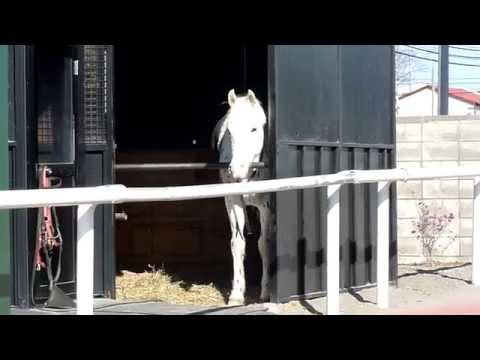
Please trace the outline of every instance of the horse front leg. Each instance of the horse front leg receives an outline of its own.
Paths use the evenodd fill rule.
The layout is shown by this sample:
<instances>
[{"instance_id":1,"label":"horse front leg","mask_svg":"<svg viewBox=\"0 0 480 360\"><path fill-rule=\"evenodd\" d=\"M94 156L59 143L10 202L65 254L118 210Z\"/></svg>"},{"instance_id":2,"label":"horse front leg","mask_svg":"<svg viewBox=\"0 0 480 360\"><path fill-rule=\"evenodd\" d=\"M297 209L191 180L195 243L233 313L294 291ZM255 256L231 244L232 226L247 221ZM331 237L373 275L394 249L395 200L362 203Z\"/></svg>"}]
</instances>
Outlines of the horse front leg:
<instances>
[{"instance_id":1,"label":"horse front leg","mask_svg":"<svg viewBox=\"0 0 480 360\"><path fill-rule=\"evenodd\" d=\"M271 237L272 215L267 203L265 203L258 206L260 218L261 230L258 242L259 254L260 252L262 263L262 268L261 289L260 300L267 303L270 299L269 278L269 266L270 262L269 253L268 243Z\"/></svg>"},{"instance_id":2,"label":"horse front leg","mask_svg":"<svg viewBox=\"0 0 480 360\"><path fill-rule=\"evenodd\" d=\"M233 278L232 289L228 303L230 305L239 305L244 304L244 297L246 285L245 280L244 264L246 241L243 232L245 224L245 214L244 209L241 205L241 199L235 195L231 197L226 197L225 201L231 228L232 237L231 238L231 248L233 260Z\"/></svg>"}]
</instances>

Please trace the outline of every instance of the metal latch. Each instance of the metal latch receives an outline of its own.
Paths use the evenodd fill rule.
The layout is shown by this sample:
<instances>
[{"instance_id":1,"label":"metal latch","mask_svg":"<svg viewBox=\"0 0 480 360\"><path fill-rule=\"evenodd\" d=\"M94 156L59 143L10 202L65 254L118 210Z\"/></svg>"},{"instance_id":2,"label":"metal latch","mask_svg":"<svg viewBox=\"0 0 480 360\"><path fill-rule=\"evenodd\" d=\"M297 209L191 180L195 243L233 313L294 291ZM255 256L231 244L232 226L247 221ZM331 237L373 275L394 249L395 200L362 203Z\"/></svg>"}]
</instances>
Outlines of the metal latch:
<instances>
[{"instance_id":1,"label":"metal latch","mask_svg":"<svg viewBox=\"0 0 480 360\"><path fill-rule=\"evenodd\" d=\"M128 216L125 212L125 211L120 212L122 213L115 213L115 220L118 221L126 221L128 220Z\"/></svg>"}]
</instances>

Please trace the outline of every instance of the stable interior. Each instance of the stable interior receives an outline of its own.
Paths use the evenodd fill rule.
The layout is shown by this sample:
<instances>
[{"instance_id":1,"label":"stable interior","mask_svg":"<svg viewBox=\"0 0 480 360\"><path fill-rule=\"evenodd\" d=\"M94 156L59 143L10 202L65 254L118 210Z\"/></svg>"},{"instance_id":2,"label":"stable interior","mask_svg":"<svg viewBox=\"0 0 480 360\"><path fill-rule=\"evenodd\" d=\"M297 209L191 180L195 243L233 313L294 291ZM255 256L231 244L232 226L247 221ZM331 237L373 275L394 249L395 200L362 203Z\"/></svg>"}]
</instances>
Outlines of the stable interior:
<instances>
[{"instance_id":1,"label":"stable interior","mask_svg":"<svg viewBox=\"0 0 480 360\"><path fill-rule=\"evenodd\" d=\"M267 112L267 48L263 46L208 46L199 44L186 46L174 45L149 46L145 55L146 47L141 45L115 45L115 124L116 164L138 163L218 162L217 155L210 147L211 133L216 123L228 109L226 102L228 90L235 87L237 94L246 92L248 88L254 91ZM229 287L232 274L232 264L230 248L230 229L223 199L209 199L189 201L127 204L117 205L114 211L128 214L128 221L116 221L117 270L144 272L151 265L161 268L183 280L201 283L213 283ZM115 182L131 187L154 187L208 184L220 182L217 170L172 170L166 171L116 171ZM247 286L260 286L261 264L257 246L257 236L248 238L245 263Z\"/></svg>"}]
</instances>

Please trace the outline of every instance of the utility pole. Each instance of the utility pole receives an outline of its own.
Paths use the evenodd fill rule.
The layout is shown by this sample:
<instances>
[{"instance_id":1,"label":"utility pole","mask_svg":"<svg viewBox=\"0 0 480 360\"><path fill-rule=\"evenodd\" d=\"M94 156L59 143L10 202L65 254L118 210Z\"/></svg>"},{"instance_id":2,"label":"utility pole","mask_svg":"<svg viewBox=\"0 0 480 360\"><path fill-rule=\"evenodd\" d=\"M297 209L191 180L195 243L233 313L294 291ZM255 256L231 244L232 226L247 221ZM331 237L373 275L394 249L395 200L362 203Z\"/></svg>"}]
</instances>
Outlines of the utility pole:
<instances>
[{"instance_id":1,"label":"utility pole","mask_svg":"<svg viewBox=\"0 0 480 360\"><path fill-rule=\"evenodd\" d=\"M449 81L449 72L448 74L449 66L449 49L448 45L440 45L439 48L438 85L439 83L438 94L438 115L448 115L448 103L449 95L448 97Z\"/></svg>"},{"instance_id":2,"label":"utility pole","mask_svg":"<svg viewBox=\"0 0 480 360\"><path fill-rule=\"evenodd\" d=\"M434 103L435 97L435 93L434 76L434 69L432 66L432 72L431 87L432 85L431 91L432 95L431 99L432 103L431 102L432 114L430 115L434 116L435 114ZM438 105L437 106L438 108Z\"/></svg>"}]
</instances>

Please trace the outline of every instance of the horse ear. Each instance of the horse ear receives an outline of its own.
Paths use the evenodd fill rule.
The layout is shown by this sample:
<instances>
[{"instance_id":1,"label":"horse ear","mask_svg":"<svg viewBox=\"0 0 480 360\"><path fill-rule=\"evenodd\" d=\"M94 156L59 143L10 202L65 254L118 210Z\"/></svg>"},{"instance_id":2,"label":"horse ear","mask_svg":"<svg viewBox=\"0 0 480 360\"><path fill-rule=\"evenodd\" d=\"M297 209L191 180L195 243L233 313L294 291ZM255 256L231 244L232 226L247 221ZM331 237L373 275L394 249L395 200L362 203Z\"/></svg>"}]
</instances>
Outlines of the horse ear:
<instances>
[{"instance_id":1,"label":"horse ear","mask_svg":"<svg viewBox=\"0 0 480 360\"><path fill-rule=\"evenodd\" d=\"M257 101L256 97L253 91L249 89L248 91L247 98L250 103L255 104Z\"/></svg>"},{"instance_id":2,"label":"horse ear","mask_svg":"<svg viewBox=\"0 0 480 360\"><path fill-rule=\"evenodd\" d=\"M231 89L228 94L228 102L230 106L233 106L237 98L236 94L235 93L234 89Z\"/></svg>"}]
</instances>

